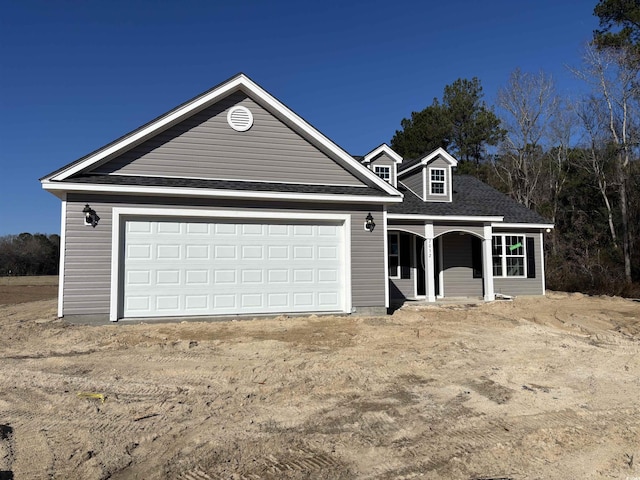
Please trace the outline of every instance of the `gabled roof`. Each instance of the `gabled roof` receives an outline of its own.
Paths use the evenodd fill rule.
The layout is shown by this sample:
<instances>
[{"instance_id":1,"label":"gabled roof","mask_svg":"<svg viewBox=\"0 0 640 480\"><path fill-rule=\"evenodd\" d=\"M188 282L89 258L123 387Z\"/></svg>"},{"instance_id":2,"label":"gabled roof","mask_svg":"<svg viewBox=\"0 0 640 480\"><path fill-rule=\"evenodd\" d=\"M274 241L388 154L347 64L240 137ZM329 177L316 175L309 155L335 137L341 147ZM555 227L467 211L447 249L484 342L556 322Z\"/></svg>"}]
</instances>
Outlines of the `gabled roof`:
<instances>
[{"instance_id":1,"label":"gabled roof","mask_svg":"<svg viewBox=\"0 0 640 480\"><path fill-rule=\"evenodd\" d=\"M395 215L411 215L465 217L503 217L502 222L506 224L534 224L538 226L552 227L551 222L538 214L476 178L469 175L452 175L453 196L451 202L425 202L399 183L398 188L404 195L404 201L400 204L395 204L388 207L388 212L391 219Z\"/></svg>"},{"instance_id":2,"label":"gabled roof","mask_svg":"<svg viewBox=\"0 0 640 480\"><path fill-rule=\"evenodd\" d=\"M234 92L241 91L258 101L287 121L301 136L327 150L337 162L355 175L362 178L388 196L395 197L399 201L402 195L394 188L376 175L278 100L241 72L235 76L177 107L172 110L101 148L41 178L43 188L58 182L74 182L73 178L117 156L151 138L159 133L210 106Z\"/></svg>"},{"instance_id":3,"label":"gabled roof","mask_svg":"<svg viewBox=\"0 0 640 480\"><path fill-rule=\"evenodd\" d=\"M418 167L426 165L438 157L440 157L448 163L452 167L456 167L459 162L444 149L441 147L428 154L423 157L409 161L398 171L398 176L401 176L412 171Z\"/></svg>"},{"instance_id":4,"label":"gabled roof","mask_svg":"<svg viewBox=\"0 0 640 480\"><path fill-rule=\"evenodd\" d=\"M369 163L378 156L383 153L386 153L394 162L398 164L402 163L403 158L399 155L385 143L384 143L379 146L364 156L361 163Z\"/></svg>"}]
</instances>

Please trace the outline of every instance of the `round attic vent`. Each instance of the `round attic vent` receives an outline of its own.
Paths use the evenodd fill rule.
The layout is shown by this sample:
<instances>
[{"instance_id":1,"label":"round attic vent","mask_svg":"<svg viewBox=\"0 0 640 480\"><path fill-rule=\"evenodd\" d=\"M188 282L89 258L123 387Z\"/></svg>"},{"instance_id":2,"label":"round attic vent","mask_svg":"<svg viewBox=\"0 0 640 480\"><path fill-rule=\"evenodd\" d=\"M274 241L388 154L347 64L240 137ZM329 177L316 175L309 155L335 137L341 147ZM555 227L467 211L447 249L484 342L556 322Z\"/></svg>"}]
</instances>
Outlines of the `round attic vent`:
<instances>
[{"instance_id":1,"label":"round attic vent","mask_svg":"<svg viewBox=\"0 0 640 480\"><path fill-rule=\"evenodd\" d=\"M241 106L236 106L231 108L228 112L227 116L227 120L230 126L235 130L241 132L246 131L252 127L253 121L253 116L251 112L245 107Z\"/></svg>"}]
</instances>

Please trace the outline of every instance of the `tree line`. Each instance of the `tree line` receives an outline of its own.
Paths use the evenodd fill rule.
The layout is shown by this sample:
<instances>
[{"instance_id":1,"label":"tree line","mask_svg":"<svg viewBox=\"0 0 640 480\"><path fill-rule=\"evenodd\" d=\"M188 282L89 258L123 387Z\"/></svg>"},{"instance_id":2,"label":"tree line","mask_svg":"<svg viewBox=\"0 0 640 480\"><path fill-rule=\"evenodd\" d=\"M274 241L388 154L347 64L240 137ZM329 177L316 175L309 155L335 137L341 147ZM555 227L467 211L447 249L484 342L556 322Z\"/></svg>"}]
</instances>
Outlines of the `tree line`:
<instances>
[{"instance_id":1,"label":"tree line","mask_svg":"<svg viewBox=\"0 0 640 480\"><path fill-rule=\"evenodd\" d=\"M391 139L391 147L406 158L415 158L440 147L448 149L460 160L458 172L475 175L553 222L556 226L546 240L547 278L549 289L640 296L640 0L601 0L593 11L601 22L584 54L582 65L572 70L575 76L587 86L587 94L579 98L563 97L557 93L552 77L543 72L531 73L516 69L498 93L495 106L484 103L480 79L459 79L444 88L442 99L434 99L431 104L401 121L401 127Z\"/></svg>"},{"instance_id":2,"label":"tree line","mask_svg":"<svg viewBox=\"0 0 640 480\"><path fill-rule=\"evenodd\" d=\"M51 275L58 275L60 248L60 236L56 234L47 235L38 233L34 234L22 233L18 235L7 235L0 238L0 276Z\"/></svg>"}]
</instances>

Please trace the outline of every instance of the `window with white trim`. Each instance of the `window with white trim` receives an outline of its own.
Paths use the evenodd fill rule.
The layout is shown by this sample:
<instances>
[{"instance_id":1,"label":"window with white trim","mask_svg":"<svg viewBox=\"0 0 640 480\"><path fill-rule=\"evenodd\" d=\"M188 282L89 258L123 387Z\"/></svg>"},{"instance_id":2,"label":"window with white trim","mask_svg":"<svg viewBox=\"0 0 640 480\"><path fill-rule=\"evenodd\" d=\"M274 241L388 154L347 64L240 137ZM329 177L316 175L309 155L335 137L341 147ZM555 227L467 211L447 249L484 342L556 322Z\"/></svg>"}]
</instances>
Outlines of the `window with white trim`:
<instances>
[{"instance_id":1,"label":"window with white trim","mask_svg":"<svg viewBox=\"0 0 640 480\"><path fill-rule=\"evenodd\" d=\"M399 278L400 252L400 248L399 233L388 233L388 272L390 278Z\"/></svg>"},{"instance_id":2,"label":"window with white trim","mask_svg":"<svg viewBox=\"0 0 640 480\"><path fill-rule=\"evenodd\" d=\"M374 166L374 173L384 180L388 182L390 182L390 171L391 167L387 166Z\"/></svg>"},{"instance_id":3,"label":"window with white trim","mask_svg":"<svg viewBox=\"0 0 640 480\"><path fill-rule=\"evenodd\" d=\"M525 237L520 235L494 235L492 241L492 251L493 273L493 277L526 277L526 268Z\"/></svg>"},{"instance_id":4,"label":"window with white trim","mask_svg":"<svg viewBox=\"0 0 640 480\"><path fill-rule=\"evenodd\" d=\"M445 183L446 181L446 170L443 168L429 168L430 176L429 178L430 182L430 186L429 190L431 195L446 195Z\"/></svg>"}]
</instances>

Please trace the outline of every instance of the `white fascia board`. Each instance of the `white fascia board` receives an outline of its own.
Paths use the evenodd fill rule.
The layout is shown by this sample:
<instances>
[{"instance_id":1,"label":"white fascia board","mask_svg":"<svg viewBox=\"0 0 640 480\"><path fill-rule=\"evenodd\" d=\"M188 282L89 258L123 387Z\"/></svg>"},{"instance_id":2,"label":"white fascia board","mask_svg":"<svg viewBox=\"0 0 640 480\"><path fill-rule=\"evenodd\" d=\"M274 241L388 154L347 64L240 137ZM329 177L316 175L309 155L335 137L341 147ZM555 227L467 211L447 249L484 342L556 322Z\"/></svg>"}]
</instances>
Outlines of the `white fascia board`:
<instances>
[{"instance_id":1,"label":"white fascia board","mask_svg":"<svg viewBox=\"0 0 640 480\"><path fill-rule=\"evenodd\" d=\"M399 191L376 175L295 113L242 73L236 77L212 91L197 98L170 114L159 119L155 122L126 138L50 178L50 180L63 180L87 168L105 158L125 149L132 144L149 137L159 130L188 116L194 111L212 104L218 99L237 89L244 88L277 111L303 132L335 154L339 159L391 195L399 195Z\"/></svg>"},{"instance_id":2,"label":"white fascia board","mask_svg":"<svg viewBox=\"0 0 640 480\"><path fill-rule=\"evenodd\" d=\"M545 224L523 223L492 223L492 227L506 228L527 229L553 229L555 224Z\"/></svg>"},{"instance_id":3,"label":"white fascia board","mask_svg":"<svg viewBox=\"0 0 640 480\"><path fill-rule=\"evenodd\" d=\"M403 195L390 197L357 195L297 193L228 190L221 190L194 188L155 187L87 184L57 183L42 182L43 189L53 192L57 191L91 193L101 193L160 196L201 197L252 199L264 199L333 202L348 203L402 203Z\"/></svg>"},{"instance_id":4,"label":"white fascia board","mask_svg":"<svg viewBox=\"0 0 640 480\"><path fill-rule=\"evenodd\" d=\"M369 163L373 159L379 155L384 152L397 163L402 163L403 159L404 158L399 155L385 143L384 143L366 155L364 156L363 163Z\"/></svg>"},{"instance_id":5,"label":"white fascia board","mask_svg":"<svg viewBox=\"0 0 640 480\"><path fill-rule=\"evenodd\" d=\"M469 216L439 215L401 214L388 214L387 218L390 220L417 220L463 222L501 222L504 217L502 216ZM497 223L496 226L502 226L502 223Z\"/></svg>"}]
</instances>

